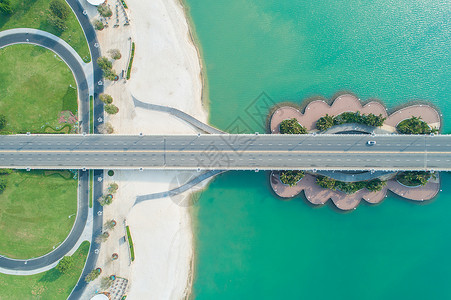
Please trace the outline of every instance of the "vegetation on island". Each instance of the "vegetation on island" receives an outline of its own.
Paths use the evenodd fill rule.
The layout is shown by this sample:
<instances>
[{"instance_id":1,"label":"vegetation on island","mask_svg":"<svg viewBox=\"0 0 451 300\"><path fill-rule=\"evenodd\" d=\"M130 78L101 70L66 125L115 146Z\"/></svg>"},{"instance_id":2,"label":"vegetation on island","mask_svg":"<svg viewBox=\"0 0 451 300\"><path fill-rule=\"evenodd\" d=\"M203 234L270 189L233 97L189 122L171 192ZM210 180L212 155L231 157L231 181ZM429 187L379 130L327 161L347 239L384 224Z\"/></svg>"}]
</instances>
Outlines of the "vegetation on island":
<instances>
[{"instance_id":1,"label":"vegetation on island","mask_svg":"<svg viewBox=\"0 0 451 300\"><path fill-rule=\"evenodd\" d=\"M333 126L338 125L349 123L355 123L362 124L375 127L379 127L383 125L383 122L387 119L380 115L377 116L371 113L369 114L362 114L358 111L356 112L345 112L337 116L330 116L327 114L319 119L316 124L317 129L321 131L327 130Z\"/></svg>"},{"instance_id":2,"label":"vegetation on island","mask_svg":"<svg viewBox=\"0 0 451 300\"><path fill-rule=\"evenodd\" d=\"M434 172L424 171L405 171L407 172L398 173L396 177L397 181L406 186L422 186L426 185L431 178L436 178L436 176Z\"/></svg>"},{"instance_id":3,"label":"vegetation on island","mask_svg":"<svg viewBox=\"0 0 451 300\"><path fill-rule=\"evenodd\" d=\"M419 117L412 116L411 118L402 121L397 125L397 129L399 133L404 134L426 134L437 133L439 129L428 127L430 126Z\"/></svg>"},{"instance_id":4,"label":"vegetation on island","mask_svg":"<svg viewBox=\"0 0 451 300\"><path fill-rule=\"evenodd\" d=\"M293 119L289 119L283 120L280 124L280 133L283 134L306 134L308 133L306 128L300 124L296 118L291 118Z\"/></svg>"},{"instance_id":5,"label":"vegetation on island","mask_svg":"<svg viewBox=\"0 0 451 300\"><path fill-rule=\"evenodd\" d=\"M111 49L108 51L111 56L111 58L115 60L119 60L122 56L119 49Z\"/></svg>"},{"instance_id":6,"label":"vegetation on island","mask_svg":"<svg viewBox=\"0 0 451 300\"><path fill-rule=\"evenodd\" d=\"M97 19L93 21L94 28L99 31L103 30L105 27L104 23L101 20Z\"/></svg>"},{"instance_id":7,"label":"vegetation on island","mask_svg":"<svg viewBox=\"0 0 451 300\"><path fill-rule=\"evenodd\" d=\"M102 272L102 270L101 268L98 268L94 269L89 273L85 276L85 282L89 283L90 282L94 280L99 277Z\"/></svg>"},{"instance_id":8,"label":"vegetation on island","mask_svg":"<svg viewBox=\"0 0 451 300\"><path fill-rule=\"evenodd\" d=\"M280 174L280 178L281 182L290 186L293 186L306 175L305 174L303 171L281 171Z\"/></svg>"},{"instance_id":9,"label":"vegetation on island","mask_svg":"<svg viewBox=\"0 0 451 300\"><path fill-rule=\"evenodd\" d=\"M57 266L56 265L56 269L62 273L65 273L69 271L74 265L74 258L71 256L64 256L59 262Z\"/></svg>"},{"instance_id":10,"label":"vegetation on island","mask_svg":"<svg viewBox=\"0 0 451 300\"><path fill-rule=\"evenodd\" d=\"M89 242L84 241L77 250L71 257L73 262L70 267L62 272L56 267L48 271L33 275L24 276L20 275L12 275L0 274L0 283L1 299L67 299L73 289L78 281L84 267L89 250Z\"/></svg>"},{"instance_id":11,"label":"vegetation on island","mask_svg":"<svg viewBox=\"0 0 451 300\"><path fill-rule=\"evenodd\" d=\"M324 188L334 190L338 190L343 192L347 194L352 194L364 188L371 192L381 191L386 184L386 182L379 179L373 179L368 181L350 182L346 182L338 181L332 178L324 176L317 176L316 183L320 186Z\"/></svg>"},{"instance_id":12,"label":"vegetation on island","mask_svg":"<svg viewBox=\"0 0 451 300\"><path fill-rule=\"evenodd\" d=\"M112 96L108 94L103 93L99 95L99 100L103 102L105 104L110 104L114 101L113 100Z\"/></svg>"},{"instance_id":13,"label":"vegetation on island","mask_svg":"<svg viewBox=\"0 0 451 300\"><path fill-rule=\"evenodd\" d=\"M117 76L117 75L114 69L113 70L112 62L106 57L99 57L97 61L98 66L102 69L104 77L105 78L111 81L115 80Z\"/></svg>"},{"instance_id":14,"label":"vegetation on island","mask_svg":"<svg viewBox=\"0 0 451 300\"><path fill-rule=\"evenodd\" d=\"M109 105L105 105L104 108L105 112L111 115L117 114L119 112L119 108L113 104L107 104Z\"/></svg>"},{"instance_id":15,"label":"vegetation on island","mask_svg":"<svg viewBox=\"0 0 451 300\"><path fill-rule=\"evenodd\" d=\"M90 62L90 53L86 39L81 27L75 15L65 1L61 0L56 2L47 0L0 0L0 31L15 28L34 28L46 31L59 37L65 41L76 50L85 62ZM3 66L8 66L8 64L0 64ZM54 78L53 76L48 78Z\"/></svg>"}]
</instances>

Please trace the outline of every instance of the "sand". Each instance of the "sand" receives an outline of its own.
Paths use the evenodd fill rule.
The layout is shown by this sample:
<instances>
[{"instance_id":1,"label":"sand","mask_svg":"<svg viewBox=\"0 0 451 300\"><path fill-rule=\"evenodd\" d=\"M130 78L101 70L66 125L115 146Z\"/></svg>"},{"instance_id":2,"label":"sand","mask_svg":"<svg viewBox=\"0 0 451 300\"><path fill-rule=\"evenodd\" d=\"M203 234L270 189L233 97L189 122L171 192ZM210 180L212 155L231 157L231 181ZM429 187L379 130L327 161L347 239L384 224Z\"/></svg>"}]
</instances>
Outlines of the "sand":
<instances>
[{"instance_id":1,"label":"sand","mask_svg":"<svg viewBox=\"0 0 451 300\"><path fill-rule=\"evenodd\" d=\"M130 53L130 43L135 41L136 47L130 81L123 78L116 82L105 82L105 93L113 95L115 105L119 107L119 114L111 116L106 115L105 121L111 123L116 134L185 134L196 133L195 129L183 121L167 114L133 107L132 96L143 102L169 106L179 109L202 121L207 122L207 114L202 104L202 87L201 66L197 51L190 37L189 28L183 8L177 0L127 0L128 10L131 26L110 27L97 34L103 55L107 55L107 51L112 48L120 49L123 57L112 65L118 73L126 67ZM104 217L117 219L118 223L126 222L130 227L135 247L135 261L125 264L115 263L112 271L129 279L128 299L182 299L190 293L191 267L193 256L193 236L189 211L187 205L180 205L180 196L175 199L165 198L144 202L134 206L135 196L165 191L185 182L194 173L173 171L115 171L113 178L105 177L105 188L110 181L118 183L119 189L112 205L104 210ZM107 242L99 254L104 257L98 261L106 261L117 246L111 245ZM119 260L124 259L123 251L119 250ZM109 3L113 8L116 3L110 0ZM189 197L188 192L181 197ZM115 23L111 18L109 25Z\"/></svg>"}]
</instances>

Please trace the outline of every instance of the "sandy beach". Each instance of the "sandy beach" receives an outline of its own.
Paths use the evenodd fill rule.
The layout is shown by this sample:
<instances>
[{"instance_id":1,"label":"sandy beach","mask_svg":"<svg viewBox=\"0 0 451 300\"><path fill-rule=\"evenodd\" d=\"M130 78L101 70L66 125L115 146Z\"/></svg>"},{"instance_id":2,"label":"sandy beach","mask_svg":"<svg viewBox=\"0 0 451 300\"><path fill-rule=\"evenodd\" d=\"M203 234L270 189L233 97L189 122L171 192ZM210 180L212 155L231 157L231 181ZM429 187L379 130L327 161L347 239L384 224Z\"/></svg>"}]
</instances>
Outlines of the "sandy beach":
<instances>
[{"instance_id":1,"label":"sandy beach","mask_svg":"<svg viewBox=\"0 0 451 300\"><path fill-rule=\"evenodd\" d=\"M144 102L177 108L204 122L207 122L207 114L202 104L202 85L201 68L197 50L190 37L189 28L183 6L176 0L155 0L151 1L127 0L128 14L132 25L118 29L108 28L98 34L103 56L110 48L120 48L123 59L114 62L113 67L119 72L126 68L131 42L135 42L136 48L130 81L105 82L105 93L113 95L115 105L119 107L119 113L115 115L107 115L105 121L111 123L116 134L184 134L197 132L194 128L182 121L165 113L152 111L141 108L135 108L132 97ZM127 266L113 271L129 278L128 299L180 299L188 296L191 289L191 267L193 259L193 236L189 211L187 205L180 205L180 195L177 199L163 198L149 201L133 206L136 196L161 192L175 187L174 182L182 184L193 175L189 172L167 171L142 171L115 171L115 176L105 178L105 188L111 181L120 185L112 207L106 207L104 214L106 218L116 218L120 224L123 219L129 225L134 242L136 259ZM186 192L182 197L190 197Z\"/></svg>"}]
</instances>

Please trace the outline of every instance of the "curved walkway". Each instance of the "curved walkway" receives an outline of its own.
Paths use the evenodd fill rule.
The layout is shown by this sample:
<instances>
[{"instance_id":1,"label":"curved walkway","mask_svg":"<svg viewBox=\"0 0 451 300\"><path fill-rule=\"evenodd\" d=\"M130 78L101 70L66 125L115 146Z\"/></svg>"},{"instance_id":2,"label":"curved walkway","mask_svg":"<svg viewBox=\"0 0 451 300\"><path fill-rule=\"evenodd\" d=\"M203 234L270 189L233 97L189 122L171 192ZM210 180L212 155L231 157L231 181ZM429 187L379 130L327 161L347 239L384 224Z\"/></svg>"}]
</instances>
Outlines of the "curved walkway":
<instances>
[{"instance_id":1,"label":"curved walkway","mask_svg":"<svg viewBox=\"0 0 451 300\"><path fill-rule=\"evenodd\" d=\"M146 109L151 110L169 113L180 119L205 132L212 134L225 134L225 132L211 126L200 121L188 114L182 111L175 108L153 104L143 102L139 100L132 96L135 107L138 107Z\"/></svg>"},{"instance_id":2,"label":"curved walkway","mask_svg":"<svg viewBox=\"0 0 451 300\"><path fill-rule=\"evenodd\" d=\"M203 181L211 177L212 177L227 171L223 170L213 170L204 173L198 176L184 184L174 189L167 191L163 192L137 196L134 206L144 201L157 199L161 198L174 196L182 193L188 190Z\"/></svg>"},{"instance_id":3,"label":"curved walkway","mask_svg":"<svg viewBox=\"0 0 451 300\"><path fill-rule=\"evenodd\" d=\"M88 216L88 201L89 197L88 193L89 187L88 183L89 171L79 171L78 205L76 219L70 233L62 243L54 250L40 257L26 260L20 259L13 259L2 256L0 256L0 273L19 275L29 275L45 271L53 267L55 263L59 261L64 256L73 249L82 234L86 224Z\"/></svg>"},{"instance_id":4,"label":"curved walkway","mask_svg":"<svg viewBox=\"0 0 451 300\"><path fill-rule=\"evenodd\" d=\"M89 67L84 63L80 57L71 46L61 39L49 33L39 30L27 28L21 28L17 29L13 29L0 32L0 49L15 44L31 44L40 46L51 50L64 60L71 70L76 80L78 91L78 95L80 106L80 122L81 130L85 132L89 132L89 90L88 83L85 72L89 71Z\"/></svg>"}]
</instances>

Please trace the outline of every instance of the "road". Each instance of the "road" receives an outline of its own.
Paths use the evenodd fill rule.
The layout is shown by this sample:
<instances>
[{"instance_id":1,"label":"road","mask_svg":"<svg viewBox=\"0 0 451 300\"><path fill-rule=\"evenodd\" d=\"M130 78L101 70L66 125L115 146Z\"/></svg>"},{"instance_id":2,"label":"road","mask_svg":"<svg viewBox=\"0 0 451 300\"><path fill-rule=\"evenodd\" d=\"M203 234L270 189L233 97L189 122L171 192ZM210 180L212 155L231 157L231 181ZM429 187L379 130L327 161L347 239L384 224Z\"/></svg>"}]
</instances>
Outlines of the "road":
<instances>
[{"instance_id":1,"label":"road","mask_svg":"<svg viewBox=\"0 0 451 300\"><path fill-rule=\"evenodd\" d=\"M451 171L451 135L426 136L422 135L304 135L244 135L226 134L224 135L174 135L130 136L116 135L32 135L0 136L0 167L10 168L71 169L100 169L111 168L134 169L141 168L148 169L255 170L284 170L288 169L323 170L418 170L432 169L439 171ZM368 140L377 141L376 145L370 146L366 144Z\"/></svg>"}]
</instances>

